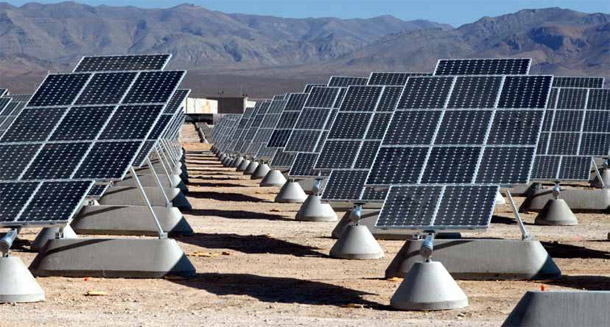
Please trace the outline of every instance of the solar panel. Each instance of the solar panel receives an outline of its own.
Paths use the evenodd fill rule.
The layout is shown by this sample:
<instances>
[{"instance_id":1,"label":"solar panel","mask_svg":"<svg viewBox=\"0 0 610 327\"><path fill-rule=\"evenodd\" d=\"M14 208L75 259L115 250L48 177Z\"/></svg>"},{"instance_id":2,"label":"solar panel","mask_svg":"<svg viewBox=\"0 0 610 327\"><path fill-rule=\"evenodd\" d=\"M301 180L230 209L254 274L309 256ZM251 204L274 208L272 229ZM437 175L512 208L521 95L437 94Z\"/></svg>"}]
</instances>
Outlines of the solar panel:
<instances>
[{"instance_id":1,"label":"solar panel","mask_svg":"<svg viewBox=\"0 0 610 327\"><path fill-rule=\"evenodd\" d=\"M438 61L434 74L435 75L518 75L524 75L528 74L531 63L531 59L526 59L516 58L514 59L442 59Z\"/></svg>"},{"instance_id":2,"label":"solar panel","mask_svg":"<svg viewBox=\"0 0 610 327\"><path fill-rule=\"evenodd\" d=\"M0 179L6 184L30 181L36 186L35 194L25 203L20 214L7 218L3 225L33 224L48 225L61 220L65 225L89 191L95 179L106 181L121 179L126 173L169 99L175 92L184 75L182 71L156 72L130 72L49 74L21 112L19 106L13 110L19 112L10 127L0 140L0 161L3 167ZM138 104L120 105L131 101Z\"/></svg>"},{"instance_id":3,"label":"solar panel","mask_svg":"<svg viewBox=\"0 0 610 327\"><path fill-rule=\"evenodd\" d=\"M88 72L111 71L134 71L157 70L163 70L171 57L171 55L165 54L161 54L157 55L132 55L110 56L94 56L84 57L79 63L74 70L74 72Z\"/></svg>"},{"instance_id":4,"label":"solar panel","mask_svg":"<svg viewBox=\"0 0 610 327\"><path fill-rule=\"evenodd\" d=\"M327 86L327 84L307 84L305 87L303 92L308 94L309 93L310 93L313 88L316 87L320 87Z\"/></svg>"},{"instance_id":5,"label":"solar panel","mask_svg":"<svg viewBox=\"0 0 610 327\"><path fill-rule=\"evenodd\" d=\"M314 164L318 157L318 153L297 153L291 168L289 172L289 176L294 177L305 177L316 176L318 175L316 171L314 171Z\"/></svg>"},{"instance_id":6,"label":"solar panel","mask_svg":"<svg viewBox=\"0 0 610 327\"><path fill-rule=\"evenodd\" d=\"M162 72L143 72L139 74L133 86L125 97L122 103L129 104L152 103L164 103L168 101L175 91L175 86L180 83L185 73L184 71L164 71Z\"/></svg>"},{"instance_id":7,"label":"solar panel","mask_svg":"<svg viewBox=\"0 0 610 327\"><path fill-rule=\"evenodd\" d=\"M0 88L0 97L5 96L3 95L7 94L8 90L3 88Z\"/></svg>"},{"instance_id":8,"label":"solar panel","mask_svg":"<svg viewBox=\"0 0 610 327\"><path fill-rule=\"evenodd\" d=\"M368 176L365 185L371 187L390 187L377 224L380 228L444 229L467 229L486 228L491 218L496 194L500 185L528 183L553 76L483 76L450 76L412 77L408 80Z\"/></svg>"},{"instance_id":9,"label":"solar panel","mask_svg":"<svg viewBox=\"0 0 610 327\"><path fill-rule=\"evenodd\" d=\"M362 77L340 76L332 76L329 81L328 86L331 87L347 87L353 85L365 85L369 82L367 77Z\"/></svg>"},{"instance_id":10,"label":"solar panel","mask_svg":"<svg viewBox=\"0 0 610 327\"><path fill-rule=\"evenodd\" d=\"M433 75L430 73L423 73L401 72L372 72L370 76L368 81L368 85L375 86L403 86L406 82L409 77L414 76L426 76Z\"/></svg>"},{"instance_id":11,"label":"solar panel","mask_svg":"<svg viewBox=\"0 0 610 327\"><path fill-rule=\"evenodd\" d=\"M76 101L75 104L80 105L95 105L119 103L123 96L134 80L137 75L134 71L127 73L100 73L93 76Z\"/></svg>"},{"instance_id":12,"label":"solar panel","mask_svg":"<svg viewBox=\"0 0 610 327\"><path fill-rule=\"evenodd\" d=\"M538 148L535 167L532 173L532 179L536 180L571 181L587 181L590 176L590 165L591 157L602 157L610 154L610 112L604 109L605 105L610 109L610 97L606 97L605 102L602 95L607 90L590 88L553 88L552 96L554 101L550 101ZM562 82L567 84L571 80L567 79Z\"/></svg>"},{"instance_id":13,"label":"solar panel","mask_svg":"<svg viewBox=\"0 0 610 327\"><path fill-rule=\"evenodd\" d=\"M91 74L49 74L32 97L28 103L28 107L63 106L72 104L83 88L91 76Z\"/></svg>"},{"instance_id":14,"label":"solar panel","mask_svg":"<svg viewBox=\"0 0 610 327\"><path fill-rule=\"evenodd\" d=\"M560 87L569 88L600 88L600 89L604 87L604 78L600 77L565 77L555 76L553 82L553 87L556 88Z\"/></svg>"}]
</instances>

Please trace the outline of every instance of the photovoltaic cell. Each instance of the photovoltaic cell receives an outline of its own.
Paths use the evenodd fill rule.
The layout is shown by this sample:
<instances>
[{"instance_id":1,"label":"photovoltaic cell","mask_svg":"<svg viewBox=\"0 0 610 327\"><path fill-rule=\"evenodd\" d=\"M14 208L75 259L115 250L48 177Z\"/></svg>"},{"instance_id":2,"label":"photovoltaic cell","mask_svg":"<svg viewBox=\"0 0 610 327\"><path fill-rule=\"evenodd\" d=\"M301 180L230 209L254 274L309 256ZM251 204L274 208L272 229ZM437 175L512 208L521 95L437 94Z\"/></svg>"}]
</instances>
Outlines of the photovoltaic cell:
<instances>
[{"instance_id":1,"label":"photovoltaic cell","mask_svg":"<svg viewBox=\"0 0 610 327\"><path fill-rule=\"evenodd\" d=\"M410 108L414 109L435 108L444 108L449 93L454 80L452 77L436 78L419 77L409 79L396 109L403 109Z\"/></svg>"},{"instance_id":2,"label":"photovoltaic cell","mask_svg":"<svg viewBox=\"0 0 610 327\"><path fill-rule=\"evenodd\" d=\"M134 139L145 139L147 135L157 119L163 108L161 105L140 105L136 106L120 106L110 119L99 138L105 140Z\"/></svg>"},{"instance_id":3,"label":"photovoltaic cell","mask_svg":"<svg viewBox=\"0 0 610 327\"><path fill-rule=\"evenodd\" d=\"M164 54L158 55L133 55L111 56L96 56L84 57L74 70L76 72L88 72L111 71L132 71L155 70L163 70L170 58L170 55Z\"/></svg>"},{"instance_id":4,"label":"photovoltaic cell","mask_svg":"<svg viewBox=\"0 0 610 327\"><path fill-rule=\"evenodd\" d=\"M368 170L333 170L327 184L326 185L323 192L322 198L326 200L345 201L351 201L359 198L368 174Z\"/></svg>"},{"instance_id":5,"label":"photovoltaic cell","mask_svg":"<svg viewBox=\"0 0 610 327\"><path fill-rule=\"evenodd\" d=\"M123 103L129 104L150 103L164 103L168 101L173 94L177 85L180 83L185 73L184 71L163 71L161 72L143 72L139 74L128 94L124 98Z\"/></svg>"},{"instance_id":6,"label":"photovoltaic cell","mask_svg":"<svg viewBox=\"0 0 610 327\"><path fill-rule=\"evenodd\" d=\"M353 85L365 85L369 82L367 77L358 77L338 76L332 76L328 84L329 87L347 87Z\"/></svg>"},{"instance_id":7,"label":"photovoltaic cell","mask_svg":"<svg viewBox=\"0 0 610 327\"><path fill-rule=\"evenodd\" d=\"M294 177L303 176L315 176L318 174L314 170L314 165L318 157L318 153L298 153L296 156L289 173L290 176L296 176Z\"/></svg>"},{"instance_id":8,"label":"photovoltaic cell","mask_svg":"<svg viewBox=\"0 0 610 327\"><path fill-rule=\"evenodd\" d=\"M0 171L0 180L16 180L34 157L42 145L36 144L13 144L9 145L6 145L0 145L0 167L3 167Z\"/></svg>"},{"instance_id":9,"label":"photovoltaic cell","mask_svg":"<svg viewBox=\"0 0 610 327\"><path fill-rule=\"evenodd\" d=\"M137 154L142 142L130 141L119 141L115 142L96 142L93 147L84 159L78 170L74 174L73 178L80 179L122 179L126 173L129 165Z\"/></svg>"},{"instance_id":10,"label":"photovoltaic cell","mask_svg":"<svg viewBox=\"0 0 610 327\"><path fill-rule=\"evenodd\" d=\"M555 76L553 82L553 87L555 88L559 87L574 88L603 88L604 84L604 78L600 77L563 77Z\"/></svg>"},{"instance_id":11,"label":"photovoltaic cell","mask_svg":"<svg viewBox=\"0 0 610 327\"><path fill-rule=\"evenodd\" d=\"M69 141L90 140L94 140L95 138L114 111L115 107L113 106L95 106L93 107L72 107L50 137L49 141Z\"/></svg>"},{"instance_id":12,"label":"photovoltaic cell","mask_svg":"<svg viewBox=\"0 0 610 327\"><path fill-rule=\"evenodd\" d=\"M57 124L63 116L67 109L62 107L56 107L54 108L28 109L24 114L19 116L13 123L10 128L2 137L0 141L1 143L12 142L26 142L43 141L47 139Z\"/></svg>"},{"instance_id":13,"label":"photovoltaic cell","mask_svg":"<svg viewBox=\"0 0 610 327\"><path fill-rule=\"evenodd\" d=\"M434 75L524 75L528 74L531 63L531 59L443 59L438 62Z\"/></svg>"},{"instance_id":14,"label":"photovoltaic cell","mask_svg":"<svg viewBox=\"0 0 610 327\"><path fill-rule=\"evenodd\" d=\"M90 143L70 143L48 144L44 145L42 149L31 164L22 177L22 179L27 180L58 179L69 179L72 174L89 148Z\"/></svg>"},{"instance_id":15,"label":"photovoltaic cell","mask_svg":"<svg viewBox=\"0 0 610 327\"><path fill-rule=\"evenodd\" d=\"M92 74L50 74L47 77L30 100L27 106L32 107L63 106L72 104L84 85L86 84L91 75Z\"/></svg>"},{"instance_id":16,"label":"photovoltaic cell","mask_svg":"<svg viewBox=\"0 0 610 327\"><path fill-rule=\"evenodd\" d=\"M402 86L406 83L407 79L411 76L424 76L431 75L431 73L421 73L399 72L372 72L369 78L368 85L391 86Z\"/></svg>"},{"instance_id":17,"label":"photovoltaic cell","mask_svg":"<svg viewBox=\"0 0 610 327\"><path fill-rule=\"evenodd\" d=\"M75 105L94 105L119 103L136 76L136 73L131 72L129 73L103 73L95 74L87 84L83 91L76 101Z\"/></svg>"}]
</instances>

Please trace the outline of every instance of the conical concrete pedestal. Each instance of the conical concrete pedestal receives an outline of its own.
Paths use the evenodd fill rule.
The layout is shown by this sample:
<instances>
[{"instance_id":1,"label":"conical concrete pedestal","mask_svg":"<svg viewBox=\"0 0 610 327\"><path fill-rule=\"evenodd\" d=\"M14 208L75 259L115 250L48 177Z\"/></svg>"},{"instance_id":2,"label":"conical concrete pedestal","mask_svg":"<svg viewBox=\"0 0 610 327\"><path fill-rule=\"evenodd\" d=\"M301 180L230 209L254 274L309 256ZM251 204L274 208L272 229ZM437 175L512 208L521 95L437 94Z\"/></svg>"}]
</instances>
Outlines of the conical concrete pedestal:
<instances>
[{"instance_id":1,"label":"conical concrete pedestal","mask_svg":"<svg viewBox=\"0 0 610 327\"><path fill-rule=\"evenodd\" d=\"M244 158L240 156L238 156L231 162L229 166L232 167L239 167L244 160Z\"/></svg>"},{"instance_id":2,"label":"conical concrete pedestal","mask_svg":"<svg viewBox=\"0 0 610 327\"><path fill-rule=\"evenodd\" d=\"M287 181L283 174L278 170L270 170L265 176L261 182L260 185L262 187L280 187L286 184Z\"/></svg>"},{"instance_id":3,"label":"conical concrete pedestal","mask_svg":"<svg viewBox=\"0 0 610 327\"><path fill-rule=\"evenodd\" d=\"M244 175L253 175L254 171L255 172L259 165L259 163L255 161L252 161L244 171Z\"/></svg>"},{"instance_id":4,"label":"conical concrete pedestal","mask_svg":"<svg viewBox=\"0 0 610 327\"><path fill-rule=\"evenodd\" d=\"M43 228L32 243L30 249L34 251L38 251L43 248L48 241L52 239L56 239L56 235L60 232L58 227L50 227L48 228ZM70 225L65 225L63 233L64 233L63 238L66 239L77 239L78 237L77 235Z\"/></svg>"},{"instance_id":5,"label":"conical concrete pedestal","mask_svg":"<svg viewBox=\"0 0 610 327\"><path fill-rule=\"evenodd\" d=\"M258 166L251 176L251 179L263 179L270 171L270 167L266 164L259 164Z\"/></svg>"},{"instance_id":6,"label":"conical concrete pedestal","mask_svg":"<svg viewBox=\"0 0 610 327\"><path fill-rule=\"evenodd\" d=\"M244 172L247 169L251 162L249 161L251 160L244 159L246 160L242 160L240 164L236 167L236 171L240 172Z\"/></svg>"},{"instance_id":7,"label":"conical concrete pedestal","mask_svg":"<svg viewBox=\"0 0 610 327\"><path fill-rule=\"evenodd\" d=\"M543 208L535 219L535 224L540 225L577 225L578 221L566 202L562 199L550 199Z\"/></svg>"},{"instance_id":8,"label":"conical concrete pedestal","mask_svg":"<svg viewBox=\"0 0 610 327\"><path fill-rule=\"evenodd\" d=\"M445 268L440 262L417 262L411 269L392 297L390 302L390 306L395 309L402 310L447 310L468 307L468 298Z\"/></svg>"},{"instance_id":9,"label":"conical concrete pedestal","mask_svg":"<svg viewBox=\"0 0 610 327\"><path fill-rule=\"evenodd\" d=\"M607 187L610 187L610 169L604 169L600 171L600 174L604 183ZM591 186L598 188L602 188L602 185L599 180L599 177L596 175L591 182Z\"/></svg>"},{"instance_id":10,"label":"conical concrete pedestal","mask_svg":"<svg viewBox=\"0 0 610 327\"><path fill-rule=\"evenodd\" d=\"M502 205L506 204L506 201L500 192L498 191L496 194L495 200L495 204L498 205Z\"/></svg>"},{"instance_id":11,"label":"conical concrete pedestal","mask_svg":"<svg viewBox=\"0 0 610 327\"><path fill-rule=\"evenodd\" d=\"M336 214L332 208L329 203L322 203L321 196L317 195L309 195L305 201L300 208L296 216L296 220L302 221L323 222L330 222L337 221L338 219Z\"/></svg>"},{"instance_id":12,"label":"conical concrete pedestal","mask_svg":"<svg viewBox=\"0 0 610 327\"><path fill-rule=\"evenodd\" d=\"M275 199L275 202L280 203L301 203L305 201L307 197L307 195L302 188L298 182L292 181L288 181L283 185Z\"/></svg>"},{"instance_id":13,"label":"conical concrete pedestal","mask_svg":"<svg viewBox=\"0 0 610 327\"><path fill-rule=\"evenodd\" d=\"M354 225L350 225L341 236L330 250L330 256L334 258L349 259L379 259L383 257L384 253L380 246L366 226Z\"/></svg>"},{"instance_id":14,"label":"conical concrete pedestal","mask_svg":"<svg viewBox=\"0 0 610 327\"><path fill-rule=\"evenodd\" d=\"M28 269L20 258L12 256L0 257L0 303L15 303L38 302L46 300L44 292Z\"/></svg>"}]
</instances>

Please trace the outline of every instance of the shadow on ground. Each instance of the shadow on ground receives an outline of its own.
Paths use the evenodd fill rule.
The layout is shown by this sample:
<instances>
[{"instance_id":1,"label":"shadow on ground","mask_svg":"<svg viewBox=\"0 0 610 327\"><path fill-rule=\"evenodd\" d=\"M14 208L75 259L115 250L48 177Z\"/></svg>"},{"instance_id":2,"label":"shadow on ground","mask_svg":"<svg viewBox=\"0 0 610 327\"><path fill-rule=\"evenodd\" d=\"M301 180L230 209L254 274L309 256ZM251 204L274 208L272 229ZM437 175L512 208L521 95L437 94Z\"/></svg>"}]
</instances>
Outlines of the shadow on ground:
<instances>
[{"instance_id":1,"label":"shadow on ground","mask_svg":"<svg viewBox=\"0 0 610 327\"><path fill-rule=\"evenodd\" d=\"M317 251L317 248L298 244L262 235L248 235L226 234L214 234L196 233L191 236L187 236L179 238L180 241L186 243L210 249L229 249L248 254L265 254L267 253L285 255L291 255L299 257L311 256L320 257L328 257L327 255Z\"/></svg>"},{"instance_id":2,"label":"shadow on ground","mask_svg":"<svg viewBox=\"0 0 610 327\"><path fill-rule=\"evenodd\" d=\"M236 219L258 219L262 220L283 221L296 221L293 219L289 219L282 215L277 214L273 214L253 212L240 210L228 210L206 209L194 209L196 210L186 211L183 213L196 216L215 216L223 218Z\"/></svg>"},{"instance_id":3,"label":"shadow on ground","mask_svg":"<svg viewBox=\"0 0 610 327\"><path fill-rule=\"evenodd\" d=\"M565 258L569 259L573 258L592 259L610 259L610 252L591 249L585 247L566 244L554 242L541 242L544 247L552 258Z\"/></svg>"},{"instance_id":4,"label":"shadow on ground","mask_svg":"<svg viewBox=\"0 0 610 327\"><path fill-rule=\"evenodd\" d=\"M383 305L363 299L362 296L372 294L335 285L315 281L311 281L292 278L271 277L248 274L202 273L193 279L174 281L180 284L209 292L220 296L229 295L246 295L267 303L295 303L311 305L321 305L342 306L350 304L361 305L368 308L387 309Z\"/></svg>"},{"instance_id":5,"label":"shadow on ground","mask_svg":"<svg viewBox=\"0 0 610 327\"><path fill-rule=\"evenodd\" d=\"M207 191L199 191L189 190L188 197L200 199L210 199L220 201L227 201L250 202L265 203L269 203L274 202L255 197L238 193L227 193Z\"/></svg>"},{"instance_id":6,"label":"shadow on ground","mask_svg":"<svg viewBox=\"0 0 610 327\"><path fill-rule=\"evenodd\" d=\"M244 188L253 187L253 186L237 184L224 183L208 182L189 182L188 186L205 187L221 187L225 188L236 187L240 187Z\"/></svg>"},{"instance_id":7,"label":"shadow on ground","mask_svg":"<svg viewBox=\"0 0 610 327\"><path fill-rule=\"evenodd\" d=\"M565 275L558 279L544 282L547 284L559 286L572 288L580 290L599 291L610 291L610 277L602 276L576 275L575 276L569 275Z\"/></svg>"}]
</instances>

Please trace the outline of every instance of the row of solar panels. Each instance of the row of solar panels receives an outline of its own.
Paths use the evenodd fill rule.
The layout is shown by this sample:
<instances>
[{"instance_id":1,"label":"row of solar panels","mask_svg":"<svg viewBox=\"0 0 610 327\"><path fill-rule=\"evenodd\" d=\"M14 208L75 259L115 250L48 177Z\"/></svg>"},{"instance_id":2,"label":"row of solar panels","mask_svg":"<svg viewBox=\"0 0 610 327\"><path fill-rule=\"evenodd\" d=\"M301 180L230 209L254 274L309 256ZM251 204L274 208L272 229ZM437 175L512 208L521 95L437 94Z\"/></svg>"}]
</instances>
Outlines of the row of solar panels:
<instances>
[{"instance_id":1,"label":"row of solar panels","mask_svg":"<svg viewBox=\"0 0 610 327\"><path fill-rule=\"evenodd\" d=\"M330 175L322 197L327 200L356 201L386 201L380 222L382 226L398 226L391 220L400 217L412 217L417 224L404 222L401 227L421 226L447 228L454 226L474 228L487 226L498 186L528 182L543 126L553 126L554 120L547 115L547 103L560 104L556 109L563 108L563 103L580 103L565 93L561 101L561 90L551 92L552 87L565 89L603 87L604 78L535 76L527 75L531 61L527 59L489 59L485 60L440 60L434 74L408 73L372 73L369 78L333 77L326 86L308 85L302 93L295 93L257 104L238 119L234 117L222 138L215 146L222 151L270 161L271 167L288 169L290 177L308 177ZM590 122L580 130L594 132L592 142L581 142L584 149L600 151L576 158L590 162L585 172L589 177L591 156L607 156L610 148L607 139L609 121L604 113L592 114L593 110L602 111L609 109L607 89L585 90L587 99L583 105L572 105L588 111ZM451 224L441 215L444 211L454 217ZM259 129L268 116L273 116L269 125ZM564 149L564 141L552 143ZM570 167L568 158L561 167ZM543 178L538 172L536 168L534 177ZM284 107L270 111L273 106Z\"/></svg>"},{"instance_id":2,"label":"row of solar panels","mask_svg":"<svg viewBox=\"0 0 610 327\"><path fill-rule=\"evenodd\" d=\"M163 71L169 60L170 55L135 55L131 56L100 56L83 58L72 73L58 74L49 74L0 137L0 195L0 226L19 226L27 224L48 225L64 225L69 221L87 196L101 196L111 181L121 180L132 166L139 167L163 139L175 137L184 119L181 105L189 94L189 90L177 90L185 71Z\"/></svg>"}]
</instances>

